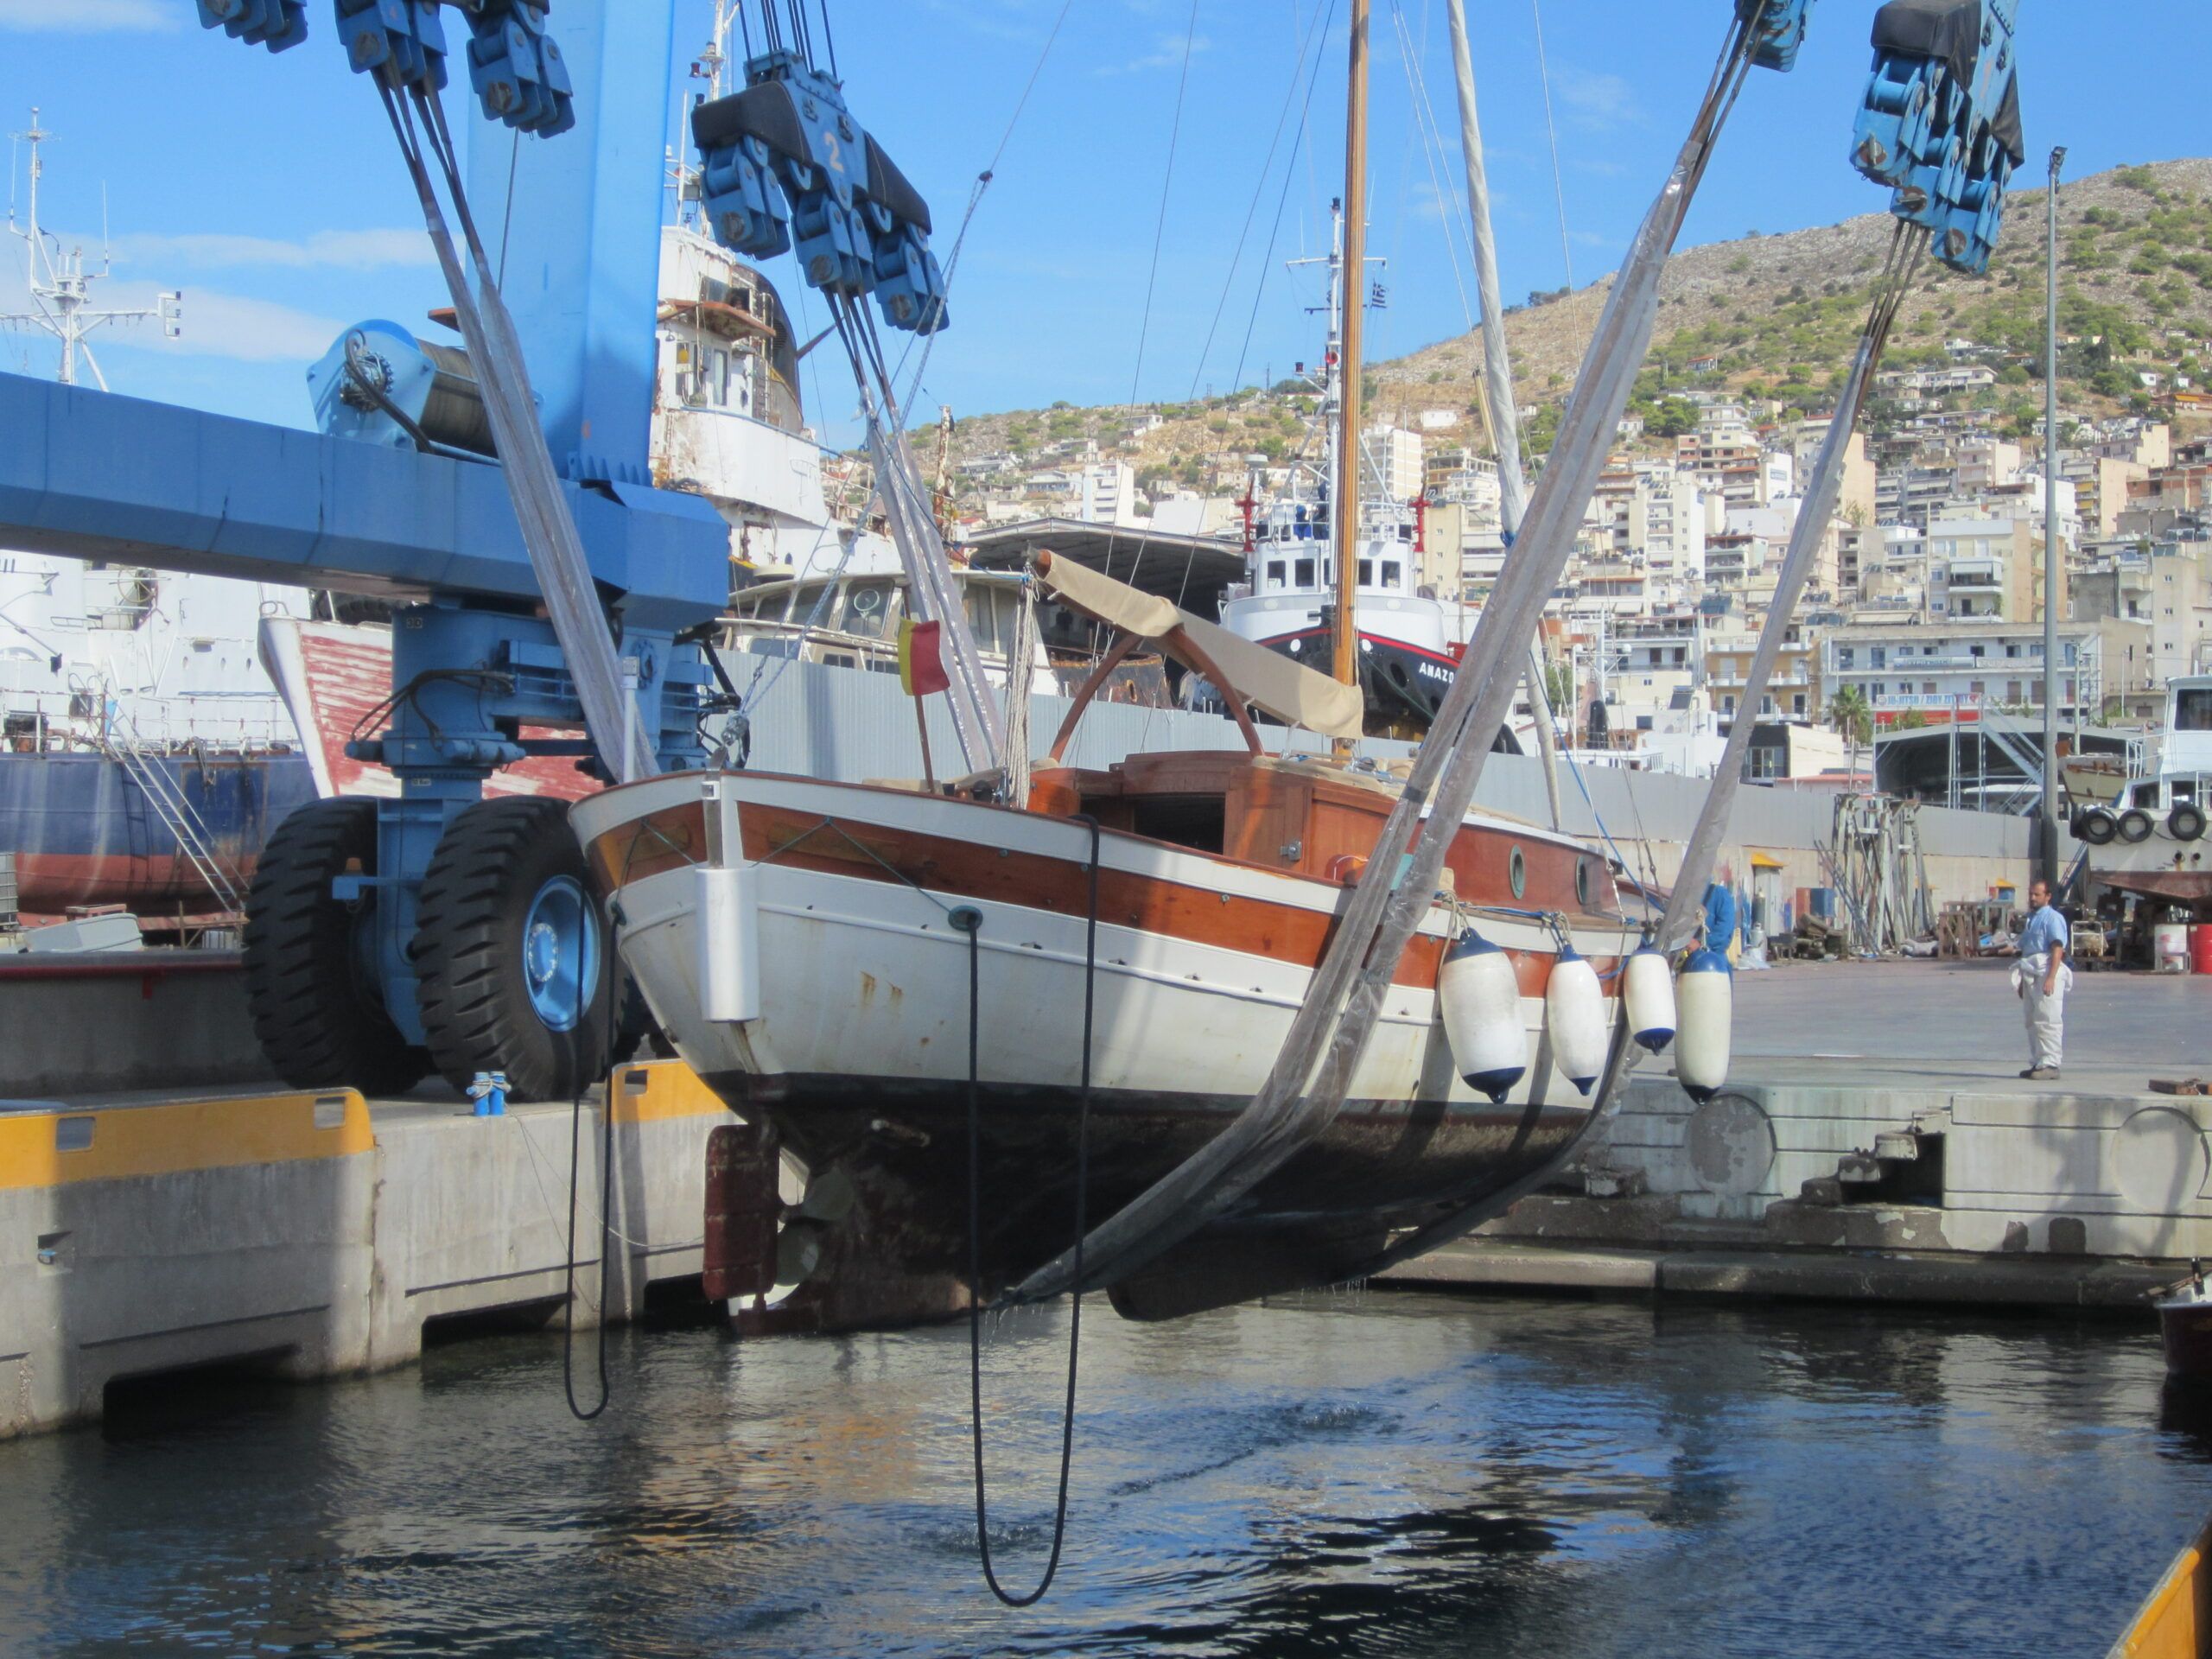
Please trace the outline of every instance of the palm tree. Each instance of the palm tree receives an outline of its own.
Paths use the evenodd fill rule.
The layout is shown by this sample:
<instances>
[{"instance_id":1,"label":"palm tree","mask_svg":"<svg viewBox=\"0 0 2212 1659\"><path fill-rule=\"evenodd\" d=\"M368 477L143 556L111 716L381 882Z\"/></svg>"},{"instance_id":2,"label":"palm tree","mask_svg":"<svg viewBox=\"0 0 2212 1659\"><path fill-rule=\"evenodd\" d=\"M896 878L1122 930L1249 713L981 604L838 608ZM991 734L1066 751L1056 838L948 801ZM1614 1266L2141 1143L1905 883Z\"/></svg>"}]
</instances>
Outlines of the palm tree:
<instances>
[{"instance_id":1,"label":"palm tree","mask_svg":"<svg viewBox=\"0 0 2212 1659\"><path fill-rule=\"evenodd\" d=\"M1856 685L1845 685L1834 694L1827 711L1831 724L1850 744L1850 771L1855 783L1857 756L1861 747L1871 744L1873 727L1872 709L1865 691Z\"/></svg>"}]
</instances>

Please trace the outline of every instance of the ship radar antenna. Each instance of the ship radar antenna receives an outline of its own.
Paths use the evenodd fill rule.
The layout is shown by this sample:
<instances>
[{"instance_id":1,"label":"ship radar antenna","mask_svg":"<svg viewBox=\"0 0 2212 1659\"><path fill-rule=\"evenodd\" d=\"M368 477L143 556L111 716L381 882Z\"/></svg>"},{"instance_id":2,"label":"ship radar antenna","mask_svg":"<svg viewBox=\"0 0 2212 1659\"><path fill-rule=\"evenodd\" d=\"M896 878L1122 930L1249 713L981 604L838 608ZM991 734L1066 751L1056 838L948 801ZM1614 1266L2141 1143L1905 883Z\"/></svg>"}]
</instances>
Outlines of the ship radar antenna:
<instances>
[{"instance_id":1,"label":"ship radar antenna","mask_svg":"<svg viewBox=\"0 0 2212 1659\"><path fill-rule=\"evenodd\" d=\"M60 240L40 222L40 188L44 169L41 145L54 135L40 126L40 108L33 106L29 130L12 135L16 144L29 146L28 190L24 222L17 224L15 204L15 172L11 158L9 230L25 244L25 283L33 308L26 313L0 314L0 327L35 329L53 336L61 346L58 378L62 385L77 385L80 360L102 391L110 389L87 340L90 334L109 323L158 320L165 339L181 337L181 291L161 291L153 308L99 309L91 307L92 283L109 275L112 266L105 188L102 190L102 264L98 270L87 271L81 245L64 252Z\"/></svg>"}]
</instances>

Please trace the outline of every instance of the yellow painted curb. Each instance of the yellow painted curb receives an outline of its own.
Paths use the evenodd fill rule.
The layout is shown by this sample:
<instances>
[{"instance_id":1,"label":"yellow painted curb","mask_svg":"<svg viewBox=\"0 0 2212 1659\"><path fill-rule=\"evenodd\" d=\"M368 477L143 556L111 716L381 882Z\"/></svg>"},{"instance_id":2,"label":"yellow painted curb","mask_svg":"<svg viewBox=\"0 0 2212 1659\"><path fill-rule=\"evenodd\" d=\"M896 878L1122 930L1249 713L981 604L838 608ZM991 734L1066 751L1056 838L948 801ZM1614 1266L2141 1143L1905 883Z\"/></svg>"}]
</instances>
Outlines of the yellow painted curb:
<instances>
[{"instance_id":1,"label":"yellow painted curb","mask_svg":"<svg viewBox=\"0 0 2212 1659\"><path fill-rule=\"evenodd\" d=\"M373 1149L374 1140L365 1101L353 1090L317 1094L277 1094L71 1111L36 1111L0 1114L0 1190L51 1186L85 1181L138 1178L192 1171L347 1156Z\"/></svg>"}]
</instances>

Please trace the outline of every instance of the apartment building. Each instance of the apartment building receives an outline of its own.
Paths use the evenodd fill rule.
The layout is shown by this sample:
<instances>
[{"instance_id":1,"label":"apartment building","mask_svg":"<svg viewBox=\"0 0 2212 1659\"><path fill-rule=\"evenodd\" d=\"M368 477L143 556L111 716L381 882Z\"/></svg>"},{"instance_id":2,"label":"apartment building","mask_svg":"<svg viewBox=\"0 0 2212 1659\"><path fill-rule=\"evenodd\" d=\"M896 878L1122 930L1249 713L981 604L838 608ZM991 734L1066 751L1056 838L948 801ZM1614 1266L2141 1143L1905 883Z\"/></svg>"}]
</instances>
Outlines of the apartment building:
<instances>
[{"instance_id":1,"label":"apartment building","mask_svg":"<svg viewBox=\"0 0 2212 1659\"><path fill-rule=\"evenodd\" d=\"M2040 623L1933 619L1912 624L1854 625L1829 631L1818 645L1821 680L1831 696L1847 686L1863 692L1878 716L1985 706L2040 709L2043 697L2044 644ZM2078 706L2094 715L2102 692L2102 633L2094 623L2061 623L2058 692L2063 711L2070 713Z\"/></svg>"},{"instance_id":2,"label":"apartment building","mask_svg":"<svg viewBox=\"0 0 2212 1659\"><path fill-rule=\"evenodd\" d=\"M1814 630L1795 623L1785 632L1784 641L1758 709L1749 711L1755 718L1809 721L1819 719L1823 709L1821 644ZM1706 688L1713 710L1725 723L1738 715L1747 687L1750 665L1758 643L1758 633L1748 630L1734 629L1708 632L1704 642Z\"/></svg>"}]
</instances>

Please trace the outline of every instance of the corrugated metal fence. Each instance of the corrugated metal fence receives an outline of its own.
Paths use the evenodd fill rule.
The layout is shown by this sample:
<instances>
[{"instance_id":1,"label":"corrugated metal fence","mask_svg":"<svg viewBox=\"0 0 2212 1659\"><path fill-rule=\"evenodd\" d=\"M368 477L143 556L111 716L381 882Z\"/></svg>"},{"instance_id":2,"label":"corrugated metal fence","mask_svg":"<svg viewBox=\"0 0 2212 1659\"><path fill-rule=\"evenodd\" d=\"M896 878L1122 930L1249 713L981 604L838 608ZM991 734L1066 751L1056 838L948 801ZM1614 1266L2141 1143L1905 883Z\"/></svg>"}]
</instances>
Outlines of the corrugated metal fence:
<instances>
[{"instance_id":1,"label":"corrugated metal fence","mask_svg":"<svg viewBox=\"0 0 2212 1659\"><path fill-rule=\"evenodd\" d=\"M794 662L781 664L753 712L753 767L850 781L918 777L921 758L913 707L892 674ZM1609 767L1587 767L1565 783L1567 829L1595 836L1602 826L1625 847L1633 838L1678 843L1687 840L1707 793L1703 780ZM1072 764L1099 767L1135 752L1242 747L1234 723L1216 716L1100 702L1079 724L1068 758ZM1827 842L1834 830L1834 798L1828 791L1754 786L1739 790L1727 840L1738 846L1807 850ZM2029 820L1925 806L1918 815L1923 846L1932 857L2026 859L2031 853ZM1482 805L1541 822L1548 812L1540 760L1533 757L1497 755L1486 764L1478 799ZM931 747L941 775L957 770L959 751L942 699L929 699ZM1071 706L1065 696L1038 695L1030 716L1034 750L1042 754ZM1384 760L1410 754L1410 744L1370 738L1360 744L1361 753ZM727 659L741 690L759 659L734 655ZM1303 731L1291 735L1290 749L1318 751L1324 741ZM1281 728L1261 727L1271 748L1281 745Z\"/></svg>"}]
</instances>

